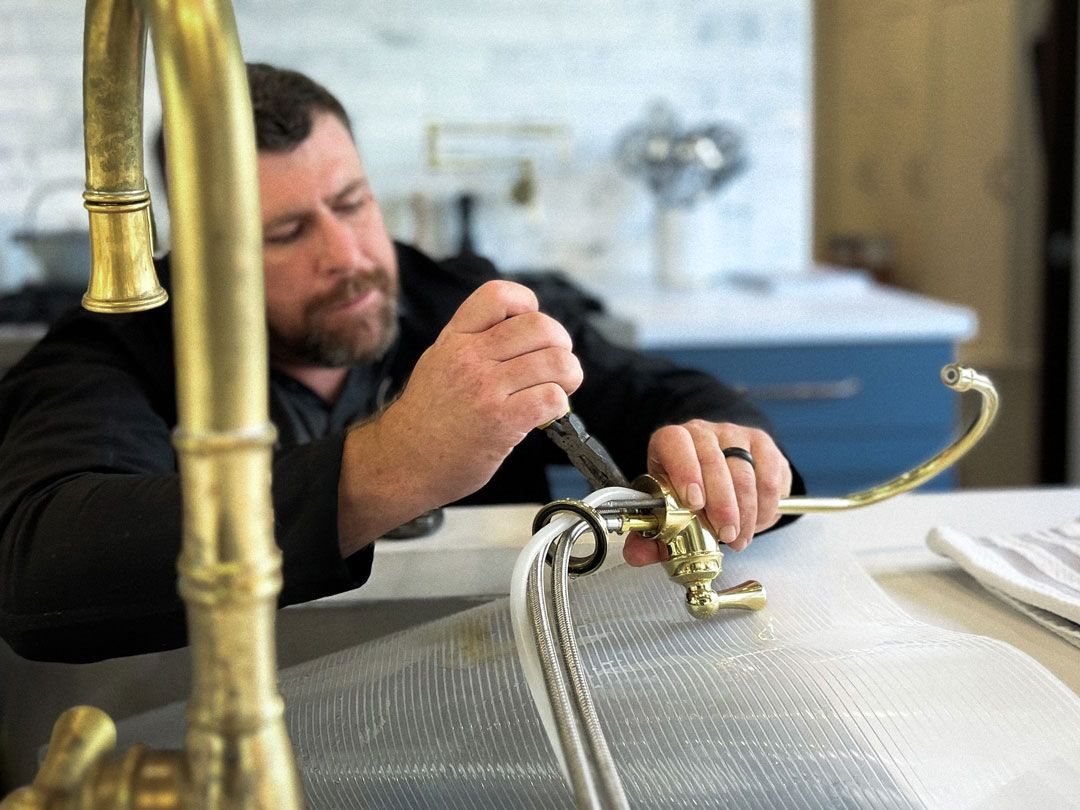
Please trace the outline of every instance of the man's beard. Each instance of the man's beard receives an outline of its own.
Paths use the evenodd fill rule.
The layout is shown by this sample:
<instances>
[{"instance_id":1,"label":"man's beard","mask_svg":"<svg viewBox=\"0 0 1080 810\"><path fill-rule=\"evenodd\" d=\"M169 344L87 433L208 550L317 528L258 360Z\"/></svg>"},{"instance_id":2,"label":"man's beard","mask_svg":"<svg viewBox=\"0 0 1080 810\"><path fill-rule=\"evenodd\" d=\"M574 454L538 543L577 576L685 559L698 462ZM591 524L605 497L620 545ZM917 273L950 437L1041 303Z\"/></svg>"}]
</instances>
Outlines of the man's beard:
<instances>
[{"instance_id":1,"label":"man's beard","mask_svg":"<svg viewBox=\"0 0 1080 810\"><path fill-rule=\"evenodd\" d=\"M399 333L396 291L388 273L381 270L375 274L360 277L352 276L345 278L332 290L324 296L309 303L305 313L306 335L289 340L270 327L270 340L271 352L275 359L295 364L329 368L349 367L369 364L382 358L395 341ZM377 312L367 313L363 319L351 321L351 328L330 328L326 322L333 310L370 290L380 290L384 296L384 303Z\"/></svg>"}]
</instances>

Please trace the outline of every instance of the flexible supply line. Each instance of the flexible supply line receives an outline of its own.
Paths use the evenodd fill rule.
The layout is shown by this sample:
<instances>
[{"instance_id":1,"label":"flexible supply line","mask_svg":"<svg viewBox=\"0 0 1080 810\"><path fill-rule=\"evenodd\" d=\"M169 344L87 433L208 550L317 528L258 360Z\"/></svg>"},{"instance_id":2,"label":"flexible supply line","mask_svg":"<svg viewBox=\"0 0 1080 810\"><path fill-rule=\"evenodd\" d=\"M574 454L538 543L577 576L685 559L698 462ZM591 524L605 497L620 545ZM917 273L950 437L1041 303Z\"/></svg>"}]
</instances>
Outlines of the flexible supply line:
<instances>
[{"instance_id":1,"label":"flexible supply line","mask_svg":"<svg viewBox=\"0 0 1080 810\"><path fill-rule=\"evenodd\" d=\"M623 810L628 807L625 794L595 709L584 673L574 633L568 586L570 571L571 549L580 534L588 528L579 523L574 529L559 536L556 542L556 555L552 571L553 587L552 596L556 625L556 634L577 715L583 727L584 736L596 770L603 796L607 799L606 806Z\"/></svg>"},{"instance_id":2,"label":"flexible supply line","mask_svg":"<svg viewBox=\"0 0 1080 810\"><path fill-rule=\"evenodd\" d=\"M594 522L556 512L548 524L539 528L517 559L511 582L511 616L519 658L544 727L563 773L581 808L623 810L628 807L583 675L573 629L567 584L571 569L571 548L581 535L594 528ZM594 510L612 501L636 503L650 499L647 494L623 487L610 487L593 492L581 502ZM554 569L550 575L545 569L549 558Z\"/></svg>"}]
</instances>

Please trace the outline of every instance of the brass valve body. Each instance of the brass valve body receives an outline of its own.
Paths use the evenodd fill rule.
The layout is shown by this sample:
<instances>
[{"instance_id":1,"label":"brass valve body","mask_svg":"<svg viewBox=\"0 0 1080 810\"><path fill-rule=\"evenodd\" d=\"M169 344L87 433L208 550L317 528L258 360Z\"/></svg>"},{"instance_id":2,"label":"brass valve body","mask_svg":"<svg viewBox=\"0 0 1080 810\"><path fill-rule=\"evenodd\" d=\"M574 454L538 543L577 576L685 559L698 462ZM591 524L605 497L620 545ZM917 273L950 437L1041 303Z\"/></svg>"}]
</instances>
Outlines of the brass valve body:
<instances>
[{"instance_id":1,"label":"brass valve body","mask_svg":"<svg viewBox=\"0 0 1080 810\"><path fill-rule=\"evenodd\" d=\"M664 505L653 510L655 528L641 531L644 536L654 538L660 542L666 556L662 563L670 579L685 588L686 609L696 618L707 618L713 616L722 608L735 608L747 610L759 610L765 606L766 596L763 586L756 581L750 580L723 591L714 591L712 581L721 573L723 554L717 541L702 530L698 517L677 503L665 484L653 476L642 475L633 482L632 487L662 500Z\"/></svg>"}]
</instances>

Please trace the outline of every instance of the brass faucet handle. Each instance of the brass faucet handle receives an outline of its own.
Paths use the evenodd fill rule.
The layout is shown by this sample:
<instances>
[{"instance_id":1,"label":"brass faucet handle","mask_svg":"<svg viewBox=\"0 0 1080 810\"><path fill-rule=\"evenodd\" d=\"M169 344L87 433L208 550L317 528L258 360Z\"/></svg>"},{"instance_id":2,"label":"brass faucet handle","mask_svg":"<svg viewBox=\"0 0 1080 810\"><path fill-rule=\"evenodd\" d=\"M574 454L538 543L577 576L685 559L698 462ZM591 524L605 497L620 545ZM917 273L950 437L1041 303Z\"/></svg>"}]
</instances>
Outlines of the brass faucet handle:
<instances>
[{"instance_id":1,"label":"brass faucet handle","mask_svg":"<svg viewBox=\"0 0 1080 810\"><path fill-rule=\"evenodd\" d=\"M81 784L88 769L103 755L115 750L117 738L115 725L110 717L102 710L89 706L77 706L64 712L55 723L43 764L33 783L36 788L62 793L69 792Z\"/></svg>"},{"instance_id":2,"label":"brass faucet handle","mask_svg":"<svg viewBox=\"0 0 1080 810\"><path fill-rule=\"evenodd\" d=\"M86 706L78 706L64 712L55 723L44 761L31 786L14 791L0 803L0 810L43 810L57 799L71 795L81 788L92 768L115 748L117 738L115 725L109 716L97 708Z\"/></svg>"},{"instance_id":3,"label":"brass faucet handle","mask_svg":"<svg viewBox=\"0 0 1080 810\"><path fill-rule=\"evenodd\" d=\"M722 609L737 609L756 611L765 607L767 597L763 586L755 580L750 580L722 591L713 590L712 582L721 570L722 551L717 550L712 552L702 552L691 554L677 554L662 563L671 580L685 588L686 608L694 618L708 618L715 615Z\"/></svg>"},{"instance_id":4,"label":"brass faucet handle","mask_svg":"<svg viewBox=\"0 0 1080 810\"><path fill-rule=\"evenodd\" d=\"M722 591L715 592L720 601L719 607L756 611L765 607L767 599L764 587L757 580L749 580Z\"/></svg>"}]
</instances>

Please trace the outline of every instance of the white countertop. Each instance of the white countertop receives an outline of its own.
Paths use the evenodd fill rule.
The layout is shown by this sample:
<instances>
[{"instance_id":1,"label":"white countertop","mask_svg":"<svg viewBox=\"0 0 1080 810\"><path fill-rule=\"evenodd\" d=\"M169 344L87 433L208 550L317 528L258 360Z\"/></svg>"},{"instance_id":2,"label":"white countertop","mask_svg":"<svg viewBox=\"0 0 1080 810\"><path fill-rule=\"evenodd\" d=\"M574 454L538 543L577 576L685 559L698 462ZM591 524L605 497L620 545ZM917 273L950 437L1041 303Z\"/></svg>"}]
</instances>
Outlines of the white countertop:
<instances>
[{"instance_id":1,"label":"white countertop","mask_svg":"<svg viewBox=\"0 0 1080 810\"><path fill-rule=\"evenodd\" d=\"M685 290L668 289L640 281L587 285L589 292L603 301L611 339L642 349L841 344L937 341L956 343L971 339L977 331L977 317L972 309L874 283L861 272L819 269L804 274L724 282L703 289ZM0 365L10 365L45 333L41 324L0 324Z\"/></svg>"},{"instance_id":2,"label":"white countertop","mask_svg":"<svg viewBox=\"0 0 1080 810\"><path fill-rule=\"evenodd\" d=\"M740 556L752 570L754 550L781 543L828 543L836 549L850 552L891 600L914 619L950 629L999 639L1030 655L1080 695L1080 650L989 594L953 562L934 554L925 545L926 534L935 526L948 525L969 533L1015 532L1062 524L1080 514L1080 488L908 493L871 507L830 515L808 515L780 532L759 538ZM381 634L463 609L470 600L484 601L506 595L517 554L529 537L537 505L449 508L443 529L427 539L379 542L370 583L355 591L279 612L279 652L296 646L284 659L292 664L366 641L370 632ZM190 654L184 649L76 666L23 661L0 645L0 708L12 740L24 740L4 764L4 776L20 785L32 778L37 768L35 752L47 739L53 722L62 710L76 704L93 704L120 718L170 703L190 693ZM619 544L613 543L606 566L621 560ZM659 566L641 571L643 576L665 576ZM428 610L418 615L417 605Z\"/></svg>"},{"instance_id":3,"label":"white countertop","mask_svg":"<svg viewBox=\"0 0 1080 810\"><path fill-rule=\"evenodd\" d=\"M1076 692L1080 694L1080 650L992 596L950 560L934 554L926 547L925 538L932 527L946 525L971 534L1015 532L1058 525L1080 515L1080 487L905 494L874 506L831 515L808 515L779 533L758 538L744 554L752 556L755 544L827 540L840 550L850 552L893 601L914 618L942 627L1001 639L1034 657ZM363 588L311 604L337 607L364 602L432 598L496 598L508 594L510 574L518 553L530 535L536 505L495 506L447 509L445 526L433 536L419 540L379 541L371 579ZM611 544L607 566L622 559L618 541Z\"/></svg>"},{"instance_id":4,"label":"white countertop","mask_svg":"<svg viewBox=\"0 0 1080 810\"><path fill-rule=\"evenodd\" d=\"M642 349L862 343L877 342L964 341L974 336L978 324L974 310L901 290L876 284L863 276L824 270L795 277L744 282L728 282L697 290L672 290L642 283L593 287L589 290L603 301L611 318L631 324L630 344Z\"/></svg>"}]
</instances>

